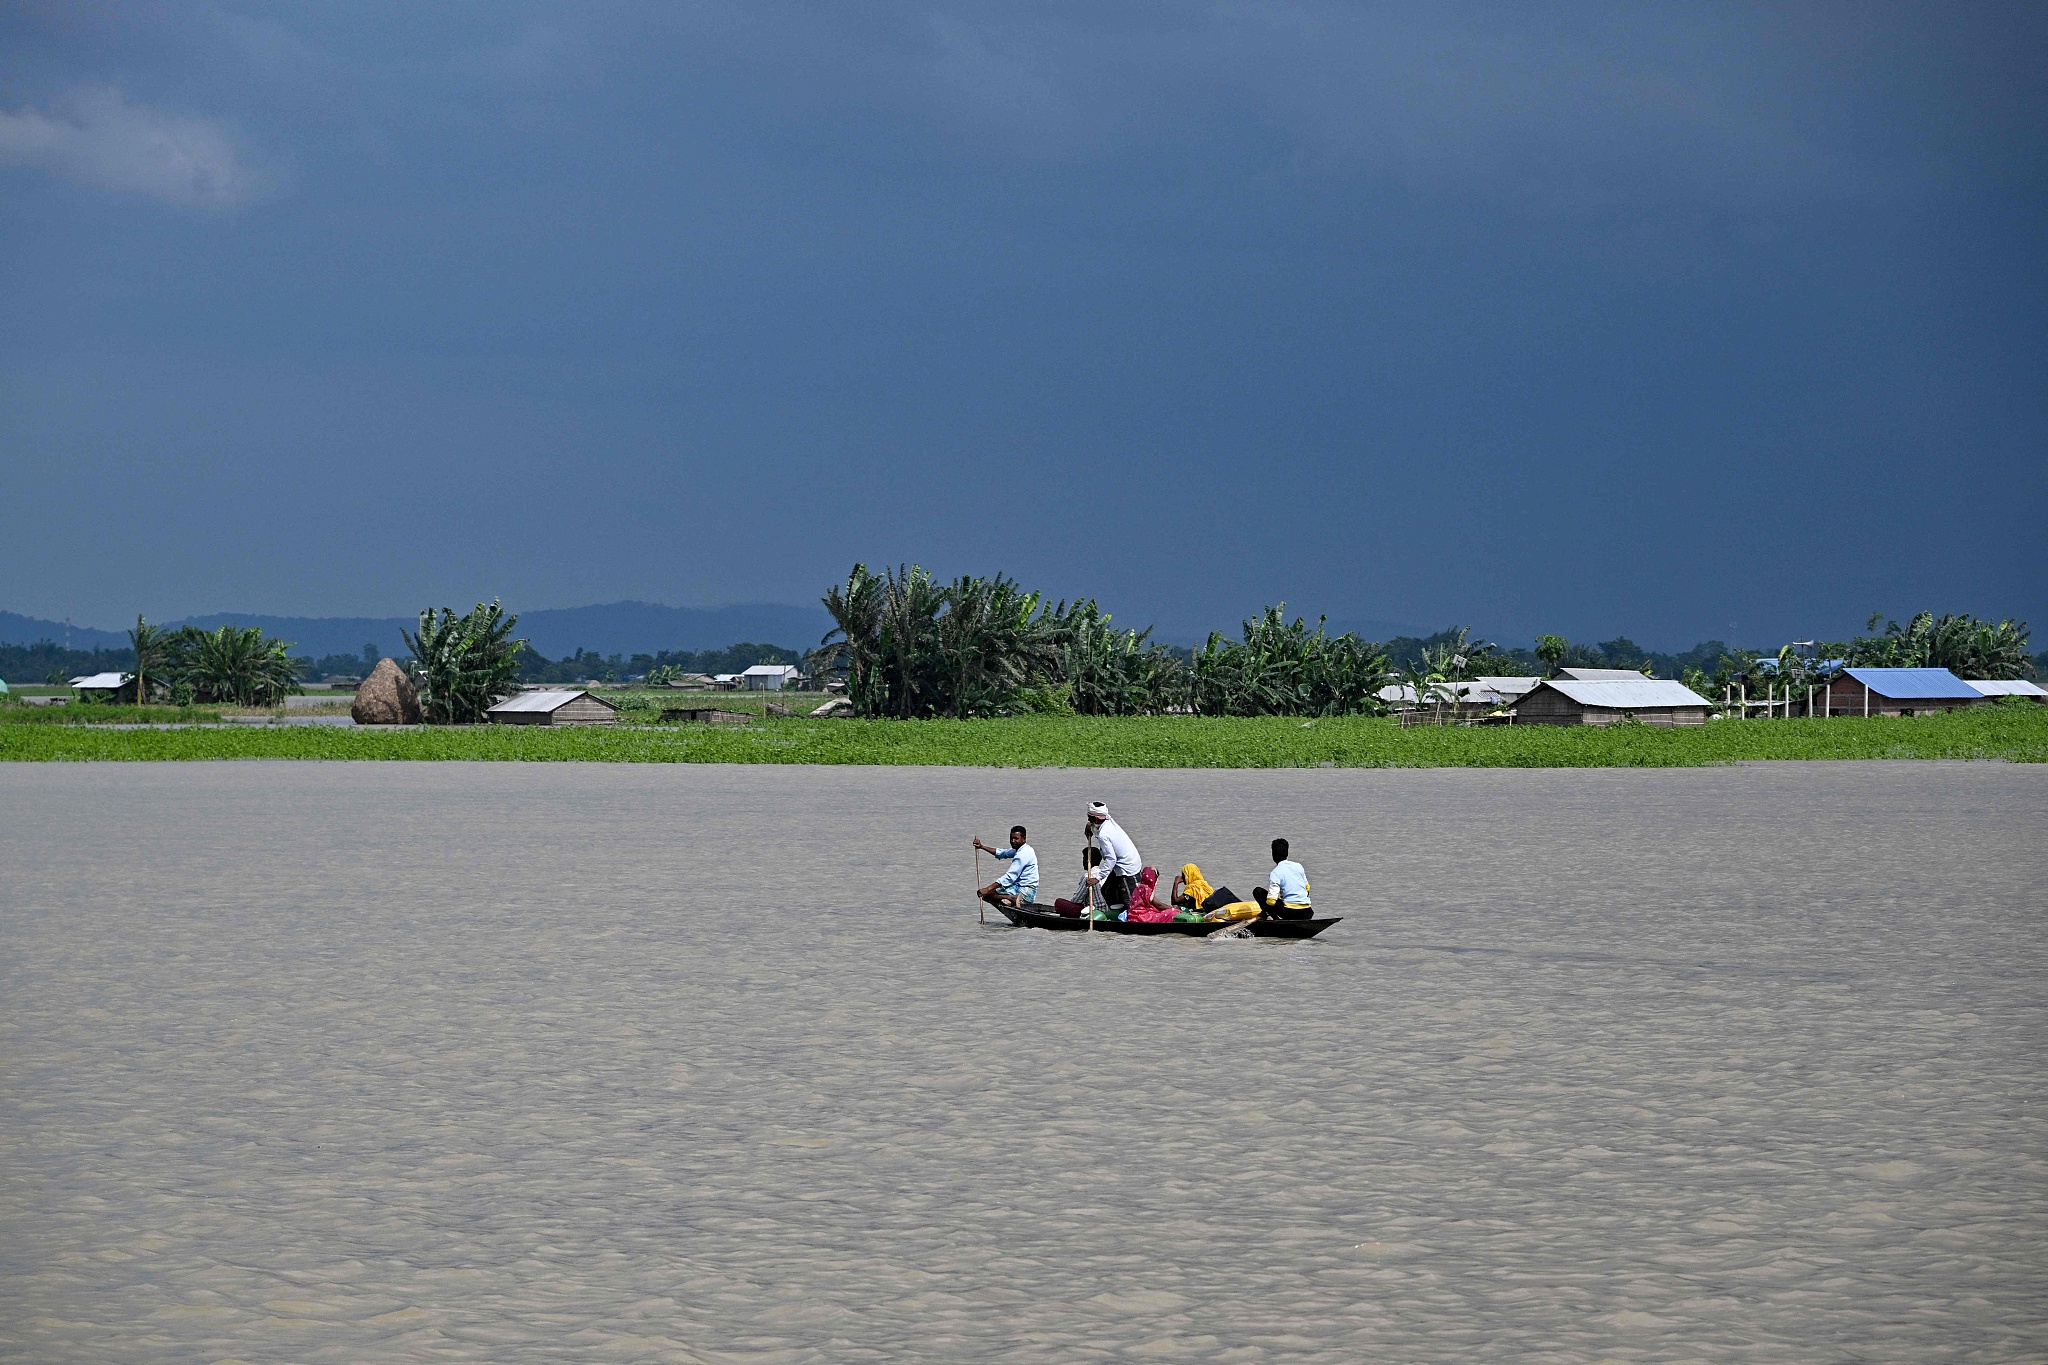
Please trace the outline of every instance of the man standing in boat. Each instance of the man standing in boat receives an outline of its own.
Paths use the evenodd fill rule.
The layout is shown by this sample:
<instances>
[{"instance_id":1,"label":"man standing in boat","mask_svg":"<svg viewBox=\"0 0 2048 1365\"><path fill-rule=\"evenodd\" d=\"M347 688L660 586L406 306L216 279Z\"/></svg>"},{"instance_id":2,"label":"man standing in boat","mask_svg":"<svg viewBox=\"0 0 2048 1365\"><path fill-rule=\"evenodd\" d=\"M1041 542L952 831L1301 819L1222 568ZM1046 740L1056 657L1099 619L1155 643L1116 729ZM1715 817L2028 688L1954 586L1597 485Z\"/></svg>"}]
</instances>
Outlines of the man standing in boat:
<instances>
[{"instance_id":1,"label":"man standing in boat","mask_svg":"<svg viewBox=\"0 0 2048 1365\"><path fill-rule=\"evenodd\" d=\"M1090 805L1087 813L1086 832L1091 846L1102 851L1100 864L1091 875L1098 879L1104 902L1111 907L1126 907L1143 866L1139 853L1129 836L1111 816L1105 803L1098 801Z\"/></svg>"}]
</instances>

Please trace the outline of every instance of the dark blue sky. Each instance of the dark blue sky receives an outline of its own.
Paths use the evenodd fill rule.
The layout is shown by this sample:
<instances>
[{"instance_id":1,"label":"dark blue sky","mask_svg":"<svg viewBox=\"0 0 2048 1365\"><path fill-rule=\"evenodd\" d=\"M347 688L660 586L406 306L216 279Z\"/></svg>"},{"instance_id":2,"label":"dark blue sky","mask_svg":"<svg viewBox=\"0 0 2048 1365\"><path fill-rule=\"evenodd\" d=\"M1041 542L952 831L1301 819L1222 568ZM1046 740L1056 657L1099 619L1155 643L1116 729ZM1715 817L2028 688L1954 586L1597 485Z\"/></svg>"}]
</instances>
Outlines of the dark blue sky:
<instances>
[{"instance_id":1,"label":"dark blue sky","mask_svg":"<svg viewBox=\"0 0 2048 1365\"><path fill-rule=\"evenodd\" d=\"M99 624L221 610L380 616L496 595L520 609L634 597L677 604L812 600L856 559L1013 575L1184 637L1278 599L1334 618L1683 644L1847 633L1870 611L1963 610L2048 621L2048 9L2038 5L1371 6L1306 3L793 6L780 4L148 5L55 0L0 12L0 607Z\"/></svg>"}]
</instances>

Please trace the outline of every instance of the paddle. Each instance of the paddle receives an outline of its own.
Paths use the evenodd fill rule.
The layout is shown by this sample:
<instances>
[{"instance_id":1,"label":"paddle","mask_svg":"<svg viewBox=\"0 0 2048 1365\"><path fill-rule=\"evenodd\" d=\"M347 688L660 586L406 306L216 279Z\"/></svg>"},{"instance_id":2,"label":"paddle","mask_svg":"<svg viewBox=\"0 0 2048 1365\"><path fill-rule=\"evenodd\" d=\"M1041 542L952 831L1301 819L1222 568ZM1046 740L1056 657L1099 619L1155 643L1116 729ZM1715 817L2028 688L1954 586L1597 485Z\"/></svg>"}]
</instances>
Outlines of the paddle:
<instances>
[{"instance_id":1,"label":"paddle","mask_svg":"<svg viewBox=\"0 0 2048 1365\"><path fill-rule=\"evenodd\" d=\"M977 841L974 847L976 897L980 922L985 923L985 912L986 904L980 897L980 882L979 861L981 851L977 836Z\"/></svg>"},{"instance_id":2,"label":"paddle","mask_svg":"<svg viewBox=\"0 0 2048 1365\"><path fill-rule=\"evenodd\" d=\"M1095 891L1089 880L1090 866L1088 856L1089 849L1094 845L1091 837L1084 845L1082 857L1083 871L1083 887L1084 893L1082 910L1087 932L1093 932Z\"/></svg>"},{"instance_id":3,"label":"paddle","mask_svg":"<svg viewBox=\"0 0 2048 1365\"><path fill-rule=\"evenodd\" d=\"M1234 924L1230 927L1208 936L1211 940L1222 939L1237 939L1252 937L1252 927L1265 915L1263 910L1258 914L1247 918Z\"/></svg>"}]
</instances>

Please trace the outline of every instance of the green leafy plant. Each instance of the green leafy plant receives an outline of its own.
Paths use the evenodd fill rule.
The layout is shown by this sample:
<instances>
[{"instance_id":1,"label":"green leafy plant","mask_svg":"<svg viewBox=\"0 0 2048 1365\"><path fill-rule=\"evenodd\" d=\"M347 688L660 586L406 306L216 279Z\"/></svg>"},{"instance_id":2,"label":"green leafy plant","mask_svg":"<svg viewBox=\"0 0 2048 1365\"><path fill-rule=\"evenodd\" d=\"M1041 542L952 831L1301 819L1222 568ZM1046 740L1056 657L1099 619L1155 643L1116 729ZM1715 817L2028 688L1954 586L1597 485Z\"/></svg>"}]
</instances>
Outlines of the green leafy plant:
<instances>
[{"instance_id":1,"label":"green leafy plant","mask_svg":"<svg viewBox=\"0 0 2048 1365\"><path fill-rule=\"evenodd\" d=\"M2027 623L2008 620L1994 622L1963 614L1936 615L1922 611L1902 626L1897 620L1888 621L1882 632L1854 639L1845 647L1850 664L1877 667L1945 667L1963 678L2014 679L2033 676L2034 662L2028 654L2029 630ZM1866 624L1865 630L1875 632L1881 615L1873 614Z\"/></svg>"},{"instance_id":2,"label":"green leafy plant","mask_svg":"<svg viewBox=\"0 0 2048 1365\"><path fill-rule=\"evenodd\" d=\"M142 615L138 614L135 628L128 633L135 660L133 684L135 703L146 704L150 700L150 680L155 678L165 691L170 690L167 675L171 667L174 655L171 633L147 623Z\"/></svg>"},{"instance_id":3,"label":"green leafy plant","mask_svg":"<svg viewBox=\"0 0 2048 1365\"><path fill-rule=\"evenodd\" d=\"M1393 677L1382 648L1348 633L1330 637L1321 619L1312 631L1300 616L1288 621L1282 603L1243 623L1240 640L1230 641L1215 632L1193 660L1192 706L1200 714L1221 716L1379 714L1386 708L1378 693Z\"/></svg>"},{"instance_id":4,"label":"green leafy plant","mask_svg":"<svg viewBox=\"0 0 2048 1365\"><path fill-rule=\"evenodd\" d=\"M489 708L518 689L519 654L527 642L509 638L518 617L506 615L496 599L458 617L450 608L421 610L417 633L400 632L413 655L412 670L426 721L438 725L484 723Z\"/></svg>"},{"instance_id":5,"label":"green leafy plant","mask_svg":"<svg viewBox=\"0 0 2048 1365\"><path fill-rule=\"evenodd\" d=\"M940 582L917 565L875 574L860 564L822 599L836 626L807 661L812 675L842 678L857 715L876 718L981 717L1071 713L1087 716L1129 716L1175 712L1217 715L1311 715L1373 713L1384 708L1376 693L1390 675L1380 646L1287 619L1279 606L1245 623L1240 641L1213 635L1199 654L1155 644L1148 630L1120 629L1092 598L1051 605L1003 575Z\"/></svg>"},{"instance_id":6,"label":"green leafy plant","mask_svg":"<svg viewBox=\"0 0 2048 1365\"><path fill-rule=\"evenodd\" d=\"M174 703L198 702L259 707L276 706L285 695L302 692L288 642L266 637L260 628L226 625L210 631L188 626L164 637L162 664Z\"/></svg>"},{"instance_id":7,"label":"green leafy plant","mask_svg":"<svg viewBox=\"0 0 2048 1365\"><path fill-rule=\"evenodd\" d=\"M843 677L857 716L900 718L1001 716L1029 711L1047 700L1040 688L1068 680L1062 666L1075 633L1063 607L1048 612L1041 598L1001 574L991 578L962 577L942 584L920 566L904 566L878 575L856 563L845 585L835 585L822 600L836 625L806 662L810 674ZM1069 696L1080 707L1078 686Z\"/></svg>"}]
</instances>

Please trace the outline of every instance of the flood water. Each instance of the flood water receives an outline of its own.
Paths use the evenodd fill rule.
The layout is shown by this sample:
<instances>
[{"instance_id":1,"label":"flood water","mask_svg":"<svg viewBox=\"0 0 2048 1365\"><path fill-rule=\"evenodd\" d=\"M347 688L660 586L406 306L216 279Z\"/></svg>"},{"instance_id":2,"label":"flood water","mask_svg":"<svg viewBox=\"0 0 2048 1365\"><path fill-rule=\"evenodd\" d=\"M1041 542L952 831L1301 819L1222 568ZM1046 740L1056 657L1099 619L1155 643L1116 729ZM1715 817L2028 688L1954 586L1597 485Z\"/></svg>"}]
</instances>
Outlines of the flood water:
<instances>
[{"instance_id":1,"label":"flood water","mask_svg":"<svg viewBox=\"0 0 2048 1365\"><path fill-rule=\"evenodd\" d=\"M1090 772L648 766L248 763L0 767L0 1354L31 1361L1740 1360L2021 1360L2048 1356L2048 768L1985 764L1820 764L1651 772ZM1100 796L1158 866L1190 860L1243 893L1263 879L1267 839L1288 835L1337 927L1309 944L1122 939L978 925L969 839L1028 823L1052 892L1071 878L1084 802Z\"/></svg>"}]
</instances>

